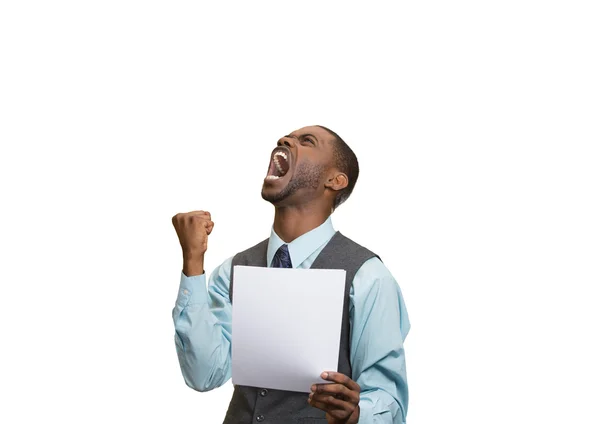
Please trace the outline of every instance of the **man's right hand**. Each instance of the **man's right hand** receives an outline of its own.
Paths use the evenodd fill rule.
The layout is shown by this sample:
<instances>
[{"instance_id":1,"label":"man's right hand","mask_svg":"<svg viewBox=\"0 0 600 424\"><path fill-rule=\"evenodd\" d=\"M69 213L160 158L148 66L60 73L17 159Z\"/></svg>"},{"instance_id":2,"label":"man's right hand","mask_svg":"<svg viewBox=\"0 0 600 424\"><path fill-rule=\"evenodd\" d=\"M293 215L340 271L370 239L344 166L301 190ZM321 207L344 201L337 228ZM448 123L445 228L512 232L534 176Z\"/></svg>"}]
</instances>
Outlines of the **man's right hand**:
<instances>
[{"instance_id":1,"label":"man's right hand","mask_svg":"<svg viewBox=\"0 0 600 424\"><path fill-rule=\"evenodd\" d=\"M204 255L207 249L207 244L208 236L212 231L214 224L211 220L211 216L209 212L203 211L194 211L187 213L179 213L172 217L172 222L174 226L182 248L183 258L183 271L186 276L190 276L199 275L204 273Z\"/></svg>"}]
</instances>

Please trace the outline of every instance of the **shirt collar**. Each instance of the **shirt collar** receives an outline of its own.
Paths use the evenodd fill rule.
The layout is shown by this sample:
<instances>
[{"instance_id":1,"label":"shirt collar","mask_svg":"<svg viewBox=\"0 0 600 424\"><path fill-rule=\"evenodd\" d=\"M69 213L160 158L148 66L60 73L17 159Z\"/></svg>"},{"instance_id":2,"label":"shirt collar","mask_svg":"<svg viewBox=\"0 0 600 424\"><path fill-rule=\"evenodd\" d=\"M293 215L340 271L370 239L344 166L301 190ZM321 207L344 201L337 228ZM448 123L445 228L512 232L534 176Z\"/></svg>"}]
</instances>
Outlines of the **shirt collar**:
<instances>
[{"instance_id":1,"label":"shirt collar","mask_svg":"<svg viewBox=\"0 0 600 424\"><path fill-rule=\"evenodd\" d=\"M324 223L310 231L298 237L288 244L288 248L293 268L296 268L321 246L329 240L335 234L330 215ZM267 266L270 266L274 256L278 249L285 243L276 233L272 227L267 250Z\"/></svg>"}]
</instances>

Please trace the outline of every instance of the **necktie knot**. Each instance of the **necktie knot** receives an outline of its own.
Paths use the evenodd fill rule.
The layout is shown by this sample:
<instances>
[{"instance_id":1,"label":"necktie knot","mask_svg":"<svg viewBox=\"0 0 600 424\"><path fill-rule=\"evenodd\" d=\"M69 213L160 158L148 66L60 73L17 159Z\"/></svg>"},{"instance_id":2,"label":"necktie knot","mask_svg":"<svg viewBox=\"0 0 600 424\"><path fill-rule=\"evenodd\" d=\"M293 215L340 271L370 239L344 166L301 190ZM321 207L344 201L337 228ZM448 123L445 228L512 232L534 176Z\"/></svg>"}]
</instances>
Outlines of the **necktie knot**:
<instances>
[{"instance_id":1,"label":"necktie knot","mask_svg":"<svg viewBox=\"0 0 600 424\"><path fill-rule=\"evenodd\" d=\"M274 256L270 267L283 268L292 268L292 264L287 244L283 244L277 251Z\"/></svg>"}]
</instances>

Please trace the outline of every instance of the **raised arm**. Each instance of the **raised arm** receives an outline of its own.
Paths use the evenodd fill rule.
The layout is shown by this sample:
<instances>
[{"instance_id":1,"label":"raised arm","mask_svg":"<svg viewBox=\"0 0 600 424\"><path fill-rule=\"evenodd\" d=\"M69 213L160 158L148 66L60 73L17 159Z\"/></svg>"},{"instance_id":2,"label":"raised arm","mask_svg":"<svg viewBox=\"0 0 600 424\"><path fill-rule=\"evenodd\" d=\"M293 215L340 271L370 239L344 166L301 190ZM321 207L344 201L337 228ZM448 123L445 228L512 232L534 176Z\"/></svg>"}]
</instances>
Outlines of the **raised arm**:
<instances>
[{"instance_id":1,"label":"raised arm","mask_svg":"<svg viewBox=\"0 0 600 424\"><path fill-rule=\"evenodd\" d=\"M215 269L210 278L207 291L206 275L204 271L204 255L207 249L207 239L214 225L208 212L196 211L184 214L178 214L173 217L173 223L182 246L183 264L178 295L172 314L175 330L175 344L183 377L187 385L197 391L207 391L223 385L231 376L231 305L229 299L229 289L231 258Z\"/></svg>"}]
</instances>

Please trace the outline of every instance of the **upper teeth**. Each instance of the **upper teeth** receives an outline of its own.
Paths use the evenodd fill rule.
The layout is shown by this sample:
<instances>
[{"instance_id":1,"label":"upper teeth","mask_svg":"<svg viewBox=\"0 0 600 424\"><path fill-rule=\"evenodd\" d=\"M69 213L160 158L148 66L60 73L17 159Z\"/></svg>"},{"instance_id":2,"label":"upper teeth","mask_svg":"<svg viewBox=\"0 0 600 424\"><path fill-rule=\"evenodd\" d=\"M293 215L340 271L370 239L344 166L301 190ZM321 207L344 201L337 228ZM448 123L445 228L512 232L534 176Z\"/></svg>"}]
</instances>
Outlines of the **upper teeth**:
<instances>
[{"instance_id":1,"label":"upper teeth","mask_svg":"<svg viewBox=\"0 0 600 424\"><path fill-rule=\"evenodd\" d=\"M277 160L274 161L274 162L276 166L279 171L279 172L283 173L283 170L281 166Z\"/></svg>"},{"instance_id":2,"label":"upper teeth","mask_svg":"<svg viewBox=\"0 0 600 424\"><path fill-rule=\"evenodd\" d=\"M287 162L287 155L286 153L281 151L277 151L274 155L273 161L275 164L278 170L283 174L284 172L278 160L274 159L277 157L283 157Z\"/></svg>"}]
</instances>

